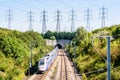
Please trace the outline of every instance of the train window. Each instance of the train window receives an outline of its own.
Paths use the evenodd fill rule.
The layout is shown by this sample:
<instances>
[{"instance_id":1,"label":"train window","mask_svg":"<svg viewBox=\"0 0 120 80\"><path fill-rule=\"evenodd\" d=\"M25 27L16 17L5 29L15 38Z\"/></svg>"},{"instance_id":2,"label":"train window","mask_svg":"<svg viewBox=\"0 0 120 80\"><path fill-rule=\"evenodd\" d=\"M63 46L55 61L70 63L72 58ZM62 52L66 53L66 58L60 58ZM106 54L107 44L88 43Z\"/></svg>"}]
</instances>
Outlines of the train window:
<instances>
[{"instance_id":1,"label":"train window","mask_svg":"<svg viewBox=\"0 0 120 80\"><path fill-rule=\"evenodd\" d=\"M40 60L40 65L44 65L44 60Z\"/></svg>"},{"instance_id":2,"label":"train window","mask_svg":"<svg viewBox=\"0 0 120 80\"><path fill-rule=\"evenodd\" d=\"M46 56L50 56L48 53Z\"/></svg>"}]
</instances>

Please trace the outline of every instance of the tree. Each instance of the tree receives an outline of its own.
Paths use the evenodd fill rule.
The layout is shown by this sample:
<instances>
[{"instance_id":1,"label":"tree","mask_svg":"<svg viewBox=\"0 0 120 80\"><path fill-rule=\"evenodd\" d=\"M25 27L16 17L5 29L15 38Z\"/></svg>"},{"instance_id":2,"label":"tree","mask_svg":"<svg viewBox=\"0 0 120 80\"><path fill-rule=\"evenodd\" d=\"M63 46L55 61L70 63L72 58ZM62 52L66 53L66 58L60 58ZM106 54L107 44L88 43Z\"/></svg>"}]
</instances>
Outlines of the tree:
<instances>
[{"instance_id":1,"label":"tree","mask_svg":"<svg viewBox=\"0 0 120 80\"><path fill-rule=\"evenodd\" d=\"M56 40L55 36L51 36L50 39L52 40Z\"/></svg>"},{"instance_id":2,"label":"tree","mask_svg":"<svg viewBox=\"0 0 120 80\"><path fill-rule=\"evenodd\" d=\"M79 27L81 28L78 28L76 32L76 36L75 41L76 39L76 45L82 44L81 43L86 39L87 35L87 31L82 27Z\"/></svg>"},{"instance_id":3,"label":"tree","mask_svg":"<svg viewBox=\"0 0 120 80\"><path fill-rule=\"evenodd\" d=\"M115 29L112 33L114 38L119 38L120 36L120 27L117 27L116 30Z\"/></svg>"},{"instance_id":4,"label":"tree","mask_svg":"<svg viewBox=\"0 0 120 80\"><path fill-rule=\"evenodd\" d=\"M65 39L72 40L75 36L75 32L70 33L72 32L53 32L49 31L44 34L45 35L42 34L44 38L49 39L51 39L52 36L56 37L54 38L57 39Z\"/></svg>"},{"instance_id":5,"label":"tree","mask_svg":"<svg viewBox=\"0 0 120 80\"><path fill-rule=\"evenodd\" d=\"M82 75L82 80L87 80L87 78L84 72Z\"/></svg>"},{"instance_id":6,"label":"tree","mask_svg":"<svg viewBox=\"0 0 120 80\"><path fill-rule=\"evenodd\" d=\"M53 32L49 31L48 31L44 34L44 38L50 39L51 36L53 36Z\"/></svg>"}]
</instances>

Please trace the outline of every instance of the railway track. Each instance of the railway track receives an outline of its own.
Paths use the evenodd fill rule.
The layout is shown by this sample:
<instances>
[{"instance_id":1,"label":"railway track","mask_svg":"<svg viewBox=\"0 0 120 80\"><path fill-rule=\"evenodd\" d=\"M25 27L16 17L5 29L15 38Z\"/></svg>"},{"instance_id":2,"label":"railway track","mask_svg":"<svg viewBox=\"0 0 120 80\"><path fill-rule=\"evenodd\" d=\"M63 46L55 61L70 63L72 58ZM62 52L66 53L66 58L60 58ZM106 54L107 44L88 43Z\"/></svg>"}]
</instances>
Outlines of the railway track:
<instances>
[{"instance_id":1,"label":"railway track","mask_svg":"<svg viewBox=\"0 0 120 80\"><path fill-rule=\"evenodd\" d=\"M40 71L37 72L27 80L44 80L49 71L50 70L46 71L45 73L38 72Z\"/></svg>"},{"instance_id":2,"label":"railway track","mask_svg":"<svg viewBox=\"0 0 120 80\"><path fill-rule=\"evenodd\" d=\"M62 52L61 56L60 54L61 58L61 69L60 76L60 80L67 80L67 74L66 61L65 56L66 56L64 52Z\"/></svg>"},{"instance_id":3,"label":"railway track","mask_svg":"<svg viewBox=\"0 0 120 80\"><path fill-rule=\"evenodd\" d=\"M56 59L50 67L48 71L47 71L43 74L39 72L38 72L29 79L27 80L78 80L80 79L75 79L74 72L72 68L69 60L63 50L59 50L58 53L59 53ZM57 68L56 71L57 69L56 73L54 73L55 69L55 65L57 65L58 64ZM54 78L51 77L55 76L54 77Z\"/></svg>"},{"instance_id":4,"label":"railway track","mask_svg":"<svg viewBox=\"0 0 120 80\"><path fill-rule=\"evenodd\" d=\"M59 55L61 60L60 61L60 72L59 79L57 80L79 80L81 79L76 79L75 77L74 70L67 56L66 57L66 53L64 53L63 49L60 53L60 55Z\"/></svg>"}]
</instances>

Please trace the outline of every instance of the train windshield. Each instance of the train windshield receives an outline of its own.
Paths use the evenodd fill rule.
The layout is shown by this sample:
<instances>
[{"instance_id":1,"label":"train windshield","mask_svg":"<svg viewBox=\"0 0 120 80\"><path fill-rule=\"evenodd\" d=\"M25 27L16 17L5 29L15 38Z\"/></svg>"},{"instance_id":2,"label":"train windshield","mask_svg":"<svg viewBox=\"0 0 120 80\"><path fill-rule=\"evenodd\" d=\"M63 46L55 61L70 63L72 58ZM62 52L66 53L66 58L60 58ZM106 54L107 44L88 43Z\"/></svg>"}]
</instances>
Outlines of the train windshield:
<instances>
[{"instance_id":1,"label":"train windshield","mask_svg":"<svg viewBox=\"0 0 120 80\"><path fill-rule=\"evenodd\" d=\"M41 59L39 64L42 65L44 65L44 59Z\"/></svg>"},{"instance_id":2,"label":"train windshield","mask_svg":"<svg viewBox=\"0 0 120 80\"><path fill-rule=\"evenodd\" d=\"M50 56L48 53L46 56Z\"/></svg>"}]
</instances>

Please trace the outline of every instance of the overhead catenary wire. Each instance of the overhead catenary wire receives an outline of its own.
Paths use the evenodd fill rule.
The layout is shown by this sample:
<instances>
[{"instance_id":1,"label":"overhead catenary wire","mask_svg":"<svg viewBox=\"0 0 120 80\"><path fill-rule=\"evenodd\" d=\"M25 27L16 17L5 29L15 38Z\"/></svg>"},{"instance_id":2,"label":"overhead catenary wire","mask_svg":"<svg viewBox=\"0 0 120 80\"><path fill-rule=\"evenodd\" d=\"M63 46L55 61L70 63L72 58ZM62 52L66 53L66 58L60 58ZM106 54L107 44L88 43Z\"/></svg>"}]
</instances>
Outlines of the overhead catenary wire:
<instances>
[{"instance_id":1,"label":"overhead catenary wire","mask_svg":"<svg viewBox=\"0 0 120 80\"><path fill-rule=\"evenodd\" d=\"M110 65L109 63L107 63L107 61L104 56L103 56L96 50L93 45L93 41L92 41L92 43L90 44L93 50L104 60L104 62ZM99 37L105 37L105 36L99 36ZM107 36L106 37L107 37ZM92 40L93 40L93 39Z\"/></svg>"},{"instance_id":2,"label":"overhead catenary wire","mask_svg":"<svg viewBox=\"0 0 120 80\"><path fill-rule=\"evenodd\" d=\"M105 56L103 56L94 48L93 43L93 38L91 38L91 44L90 44L93 50L104 60L105 63L106 61L107 60L103 57Z\"/></svg>"},{"instance_id":3,"label":"overhead catenary wire","mask_svg":"<svg viewBox=\"0 0 120 80\"><path fill-rule=\"evenodd\" d=\"M107 71L107 79L110 80L110 66L108 55L109 54L110 54L108 51L107 57L108 61L107 61L106 60L102 55L98 53L96 49L95 50L92 44L91 45L92 49L102 58L105 62L107 62L107 67L108 68L101 69L96 70L87 72L84 74L89 75L90 74L97 73ZM110 36L106 38L109 38L108 41L109 44L107 44L109 49L110 47ZM109 51L110 51L110 49L106 50ZM82 74L79 75L82 76ZM109 56L110 58L110 55ZM113 68L112 67L112 69L113 69ZM108 66L109 66L109 67L108 67Z\"/></svg>"},{"instance_id":4,"label":"overhead catenary wire","mask_svg":"<svg viewBox=\"0 0 120 80\"><path fill-rule=\"evenodd\" d=\"M93 50L105 61L106 63L106 60L95 48L91 45Z\"/></svg>"}]
</instances>

